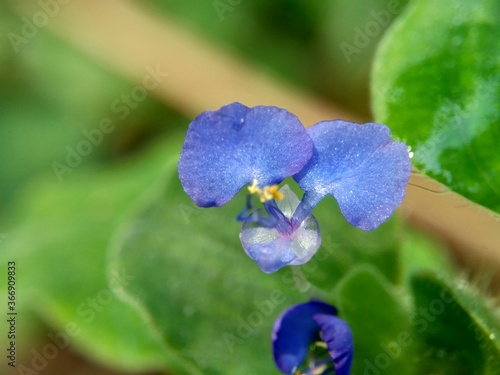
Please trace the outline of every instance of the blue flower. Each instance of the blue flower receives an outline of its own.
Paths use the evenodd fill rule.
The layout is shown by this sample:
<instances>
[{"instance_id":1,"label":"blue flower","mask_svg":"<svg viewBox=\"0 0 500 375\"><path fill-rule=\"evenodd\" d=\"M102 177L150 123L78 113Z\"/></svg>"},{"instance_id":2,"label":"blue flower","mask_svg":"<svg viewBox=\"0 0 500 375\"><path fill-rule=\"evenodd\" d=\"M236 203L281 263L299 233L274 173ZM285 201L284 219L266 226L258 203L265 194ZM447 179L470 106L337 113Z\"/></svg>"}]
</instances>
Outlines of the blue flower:
<instances>
[{"instance_id":1,"label":"blue flower","mask_svg":"<svg viewBox=\"0 0 500 375\"><path fill-rule=\"evenodd\" d=\"M189 126L179 161L179 176L184 189L197 205L203 207L221 206L233 198L244 186L248 186L247 205L237 218L244 223L239 237L245 251L267 274L287 265L299 265L308 261L321 245L321 239L318 224L311 211L326 196L331 195L336 199L343 214L352 225L364 230L375 229L392 214L403 198L412 167L405 144L393 141L387 126L371 123L363 125L339 120L321 122L305 130L296 116L283 109L267 106L247 107L239 103L233 103L214 111L203 112ZM288 177L293 177L305 194L300 201L288 187L279 188L278 184ZM252 196L259 198L257 205Z\"/></svg>"},{"instance_id":2,"label":"blue flower","mask_svg":"<svg viewBox=\"0 0 500 375\"><path fill-rule=\"evenodd\" d=\"M292 216L299 204L299 200L287 184L278 191L284 197L280 200L276 200L272 203L265 203L269 217L274 221L270 223L263 217L257 217L250 220L245 220L240 236L241 243L245 251L259 266L265 273L271 273L286 265L301 265L310 260L321 244L321 239L318 222L311 214L302 222L292 221Z\"/></svg>"},{"instance_id":3,"label":"blue flower","mask_svg":"<svg viewBox=\"0 0 500 375\"><path fill-rule=\"evenodd\" d=\"M336 308L323 302L311 301L311 302L295 305L287 309L279 316L274 325L272 334L273 352L275 363L283 374L304 374L319 375L332 373L332 366L336 375L349 375L353 356L353 338L352 333L347 323L338 317Z\"/></svg>"}]
</instances>

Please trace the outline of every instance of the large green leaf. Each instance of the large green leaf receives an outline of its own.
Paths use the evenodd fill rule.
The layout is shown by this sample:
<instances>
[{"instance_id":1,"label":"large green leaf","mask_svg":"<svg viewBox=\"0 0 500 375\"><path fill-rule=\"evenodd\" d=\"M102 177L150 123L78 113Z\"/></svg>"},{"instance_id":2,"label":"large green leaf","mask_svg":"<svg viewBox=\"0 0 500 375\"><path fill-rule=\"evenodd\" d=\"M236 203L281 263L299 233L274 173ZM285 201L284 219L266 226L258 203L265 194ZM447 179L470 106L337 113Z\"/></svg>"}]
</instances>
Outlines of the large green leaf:
<instances>
[{"instance_id":1,"label":"large green leaf","mask_svg":"<svg viewBox=\"0 0 500 375\"><path fill-rule=\"evenodd\" d=\"M244 205L244 196L238 196L226 206L214 209L197 209L181 187L173 167L164 185L160 186L130 224L118 237L111 269L117 268L134 275L134 282L125 288L125 297L147 315L152 324L161 332L166 347L186 360L177 371L190 372L197 368L205 373L246 374L251 367L252 372L270 372L273 368L270 335L273 321L286 306L307 299L304 295L314 291L308 280L313 280L318 288L330 290L355 262L372 261L383 270L393 282L396 275L397 258L394 254L391 232L394 228L391 224L382 232L389 240L382 235L378 246L368 243L379 237L368 236L366 240L362 239L364 232L352 235L358 249L355 256L347 255L337 268L332 260L319 254L305 267L287 267L271 275L263 274L254 262L244 254L237 236L242 225L234 219ZM382 297L378 305L380 316L395 314L400 318L403 310L395 297L382 286L369 279L360 290L349 297L350 292L344 295L344 305L348 305L348 299L358 304ZM327 241L325 252L347 253L350 245L347 238L351 232L347 231L341 238L344 246L337 246ZM325 221L325 230L345 231L345 227L335 228L335 221ZM327 205L320 216L337 215L333 205ZM366 256L362 258L360 249L366 250ZM364 299L366 294L374 296L368 300ZM384 279L383 274L374 280ZM380 250L387 245L388 251ZM328 279L328 266L331 270ZM401 326L394 326L395 331Z\"/></svg>"},{"instance_id":2,"label":"large green leaf","mask_svg":"<svg viewBox=\"0 0 500 375\"><path fill-rule=\"evenodd\" d=\"M500 374L500 323L499 319L478 292L471 289L464 281L456 286L429 272L415 275L412 280L412 286L415 297L415 308L412 314L411 319L415 334L422 338L416 363L420 373L445 374Z\"/></svg>"},{"instance_id":3,"label":"large green leaf","mask_svg":"<svg viewBox=\"0 0 500 375\"><path fill-rule=\"evenodd\" d=\"M269 373L275 372L271 350L271 334L272 324L281 311L290 305L306 299L301 293L309 290L310 286L301 279L296 279L295 268L287 267L271 275L263 274L258 267L243 251L238 236L241 226L235 219L237 214L245 204L245 197L240 195L223 207L212 209L197 209L182 189L174 165L168 174L167 180L148 200L135 218L118 237L111 269L122 269L134 276L134 281L125 287L126 298L146 313L153 324L161 333L165 346L184 361L169 365L182 373L232 374Z\"/></svg>"},{"instance_id":4,"label":"large green leaf","mask_svg":"<svg viewBox=\"0 0 500 375\"><path fill-rule=\"evenodd\" d=\"M18 271L18 308L22 316L28 317L27 310L35 312L48 324L53 336L63 336L68 334L68 324L71 332L69 344L105 365L124 370L164 369L167 353L138 311L115 296L122 287L133 281L133 276L120 269L116 269L110 282L107 271L107 247L113 233L128 214L134 201L145 193L156 179L168 158L177 158L179 138L161 143L137 160L127 160L110 168L90 169L85 167L69 176L62 184L51 174L32 183L21 199L6 231L8 235L1 245L3 249L0 255L0 269L4 275L8 259L16 259ZM32 353L26 362L18 365L31 366ZM26 343L20 343L22 348L31 349Z\"/></svg>"},{"instance_id":5,"label":"large green leaf","mask_svg":"<svg viewBox=\"0 0 500 375\"><path fill-rule=\"evenodd\" d=\"M500 213L500 156L497 143L500 138L500 17L500 2L493 0L437 2L430 0L419 0L412 2L402 17L398 19L382 41L374 66L372 87L373 97L373 108L376 120L387 124L412 147L414 164L430 175L459 193Z\"/></svg>"},{"instance_id":6,"label":"large green leaf","mask_svg":"<svg viewBox=\"0 0 500 375\"><path fill-rule=\"evenodd\" d=\"M353 269L339 284L336 292L340 314L351 326L355 342L355 352L353 366L353 373L362 374L416 374L415 370L410 364L414 356L416 347L415 343L417 338L413 336L408 317L408 310L397 290L387 282L379 271L371 267L360 266Z\"/></svg>"}]
</instances>

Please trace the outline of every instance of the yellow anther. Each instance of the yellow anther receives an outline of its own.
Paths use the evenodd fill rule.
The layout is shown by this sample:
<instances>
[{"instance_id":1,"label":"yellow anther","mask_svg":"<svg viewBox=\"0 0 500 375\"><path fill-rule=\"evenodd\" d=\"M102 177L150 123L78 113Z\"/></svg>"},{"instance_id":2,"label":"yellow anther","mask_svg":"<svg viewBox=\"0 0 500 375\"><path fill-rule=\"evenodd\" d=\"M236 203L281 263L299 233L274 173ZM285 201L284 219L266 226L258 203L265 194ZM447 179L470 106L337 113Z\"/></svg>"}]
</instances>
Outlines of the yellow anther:
<instances>
[{"instance_id":1,"label":"yellow anther","mask_svg":"<svg viewBox=\"0 0 500 375\"><path fill-rule=\"evenodd\" d=\"M315 343L316 347L327 349L327 345L326 342L322 341L316 341Z\"/></svg>"},{"instance_id":2,"label":"yellow anther","mask_svg":"<svg viewBox=\"0 0 500 375\"><path fill-rule=\"evenodd\" d=\"M283 193L279 192L279 186L277 185L271 185L273 186L269 186L269 192L273 197L274 199L278 200L282 200L284 197Z\"/></svg>"},{"instance_id":3,"label":"yellow anther","mask_svg":"<svg viewBox=\"0 0 500 375\"><path fill-rule=\"evenodd\" d=\"M262 190L258 186L258 179L253 179L252 185L248 186L248 190L250 194L255 194L260 198L260 202L264 203L270 200L274 199L279 200L283 199L283 194L279 190L279 186L277 185L265 186Z\"/></svg>"},{"instance_id":4,"label":"yellow anther","mask_svg":"<svg viewBox=\"0 0 500 375\"><path fill-rule=\"evenodd\" d=\"M257 187L258 183L258 180L254 178L251 186L248 186L248 190L250 194L256 194L261 195L262 193L261 189Z\"/></svg>"}]
</instances>

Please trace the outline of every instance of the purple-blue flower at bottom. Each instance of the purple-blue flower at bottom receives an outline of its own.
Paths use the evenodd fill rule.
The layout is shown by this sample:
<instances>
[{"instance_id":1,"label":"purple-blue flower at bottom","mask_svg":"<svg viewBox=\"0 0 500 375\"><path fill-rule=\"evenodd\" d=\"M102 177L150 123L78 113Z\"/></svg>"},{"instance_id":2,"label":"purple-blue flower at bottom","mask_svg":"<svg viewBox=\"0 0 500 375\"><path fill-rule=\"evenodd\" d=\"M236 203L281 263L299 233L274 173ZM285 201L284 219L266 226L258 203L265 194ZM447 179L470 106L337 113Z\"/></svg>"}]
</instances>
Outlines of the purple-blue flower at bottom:
<instances>
[{"instance_id":1,"label":"purple-blue flower at bottom","mask_svg":"<svg viewBox=\"0 0 500 375\"><path fill-rule=\"evenodd\" d=\"M353 340L352 333L346 322L337 317L337 311L335 307L319 301L312 301L292 306L284 311L275 322L272 335L274 360L281 372L285 374L309 374L320 375L330 373L333 367L336 375L349 375L353 356Z\"/></svg>"}]
</instances>

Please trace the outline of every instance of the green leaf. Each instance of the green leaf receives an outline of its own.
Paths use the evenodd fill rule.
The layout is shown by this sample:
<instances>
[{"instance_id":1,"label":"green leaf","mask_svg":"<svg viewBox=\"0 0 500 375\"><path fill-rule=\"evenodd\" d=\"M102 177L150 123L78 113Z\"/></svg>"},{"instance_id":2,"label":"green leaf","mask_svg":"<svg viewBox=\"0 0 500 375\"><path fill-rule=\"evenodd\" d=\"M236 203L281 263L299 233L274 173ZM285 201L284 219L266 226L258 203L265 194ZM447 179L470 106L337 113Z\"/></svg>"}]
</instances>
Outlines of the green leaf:
<instances>
[{"instance_id":1,"label":"green leaf","mask_svg":"<svg viewBox=\"0 0 500 375\"><path fill-rule=\"evenodd\" d=\"M336 293L338 297L339 315L349 323L353 332L355 345L355 352L353 366L353 373L360 374L417 374L411 364L414 357L416 337L413 336L408 317L408 308L403 304L403 300L396 290L376 269L365 266L361 266L353 269L339 284Z\"/></svg>"},{"instance_id":2,"label":"green leaf","mask_svg":"<svg viewBox=\"0 0 500 375\"><path fill-rule=\"evenodd\" d=\"M392 284L401 282L400 273L400 260L399 249L401 245L401 228L397 217L392 218L373 231L363 231L349 224L340 211L336 202L332 197L328 197L317 206L313 213L319 222L322 235L322 245L311 261L298 268L298 272L302 273L306 279L319 288L325 290L330 290L335 287L345 274L354 266L365 263L376 267Z\"/></svg>"},{"instance_id":3,"label":"green leaf","mask_svg":"<svg viewBox=\"0 0 500 375\"><path fill-rule=\"evenodd\" d=\"M126 286L127 299L147 314L153 325L158 329L169 352L181 359L178 364L168 363L179 373L239 374L276 372L271 352L271 330L275 319L287 306L307 299L300 293L309 291L310 285L296 275L296 268L288 267L269 275L263 273L258 267L243 251L238 236L242 224L234 220L245 204L244 192L226 205L215 209L200 209L195 207L180 185L176 169L172 168L168 173L165 183L153 194L118 238L111 269L120 269L134 275L134 281Z\"/></svg>"},{"instance_id":4,"label":"green leaf","mask_svg":"<svg viewBox=\"0 0 500 375\"><path fill-rule=\"evenodd\" d=\"M388 124L394 132L412 147L414 165L460 194L500 213L500 159L497 142L500 137L500 21L497 16L500 12L500 3L495 0L437 2L430 0L419 0L411 3L406 11L387 33L380 46L374 67L372 84L373 106L376 121Z\"/></svg>"},{"instance_id":5,"label":"green leaf","mask_svg":"<svg viewBox=\"0 0 500 375\"><path fill-rule=\"evenodd\" d=\"M449 252L434 239L430 238L426 235L410 227L405 227L402 244L400 248L401 269L404 279L405 284L408 284L411 277L415 272L428 271L433 271L445 276L452 277L455 273L452 263Z\"/></svg>"},{"instance_id":6,"label":"green leaf","mask_svg":"<svg viewBox=\"0 0 500 375\"><path fill-rule=\"evenodd\" d=\"M422 345L416 363L420 373L447 374L500 374L500 321L491 308L477 291L473 290L464 282L454 286L432 273L421 273L414 276L412 280L412 286L415 298L415 307L411 320L416 335L421 337Z\"/></svg>"},{"instance_id":7,"label":"green leaf","mask_svg":"<svg viewBox=\"0 0 500 375\"><path fill-rule=\"evenodd\" d=\"M147 190L156 179L166 160L178 158L180 138L169 141L163 142L137 159L128 159L110 168L90 169L83 167L66 178L63 183L59 183L52 173L32 183L23 196L16 212L11 217L10 229L6 230L7 236L2 244L3 250L0 254L2 268L10 258L16 260L18 269L19 311L22 316L27 316L27 309L37 313L50 328L53 335L69 335L69 344L106 366L129 371L165 368L166 354L157 337L137 310L117 297L117 293L125 285L133 281L133 277L119 268L114 272L112 281L108 280L106 249L114 231L129 214L131 204Z\"/></svg>"}]
</instances>

